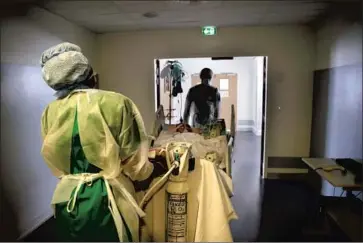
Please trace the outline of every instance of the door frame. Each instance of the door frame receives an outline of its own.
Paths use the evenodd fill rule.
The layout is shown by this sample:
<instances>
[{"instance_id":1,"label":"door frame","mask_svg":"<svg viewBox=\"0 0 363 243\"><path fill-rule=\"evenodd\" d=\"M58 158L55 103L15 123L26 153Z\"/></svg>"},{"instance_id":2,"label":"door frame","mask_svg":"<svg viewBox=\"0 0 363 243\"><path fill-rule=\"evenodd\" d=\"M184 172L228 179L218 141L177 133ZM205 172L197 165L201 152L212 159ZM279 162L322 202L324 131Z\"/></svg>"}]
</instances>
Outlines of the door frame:
<instances>
[{"instance_id":1,"label":"door frame","mask_svg":"<svg viewBox=\"0 0 363 243\"><path fill-rule=\"evenodd\" d=\"M263 70L262 105L262 116L261 133L260 166L260 177L263 179L267 178L267 174L268 162L266 154L266 150L267 118L267 107L268 103L267 101L268 97L267 96L268 84L267 80L268 76L267 74L268 70L268 56L263 56L257 55L254 57L263 57ZM161 103L160 98L161 91L160 90L160 59L170 59L174 60L188 58L210 58L215 61L229 59L234 59L234 57L252 57L250 56L236 56L232 57L221 57L223 58L215 57L190 57L168 58L160 58L154 59L154 70L156 71L155 80L155 87L156 99L155 106L155 112Z\"/></svg>"},{"instance_id":2,"label":"door frame","mask_svg":"<svg viewBox=\"0 0 363 243\"><path fill-rule=\"evenodd\" d=\"M155 75L156 75L155 79L156 87L155 85L156 99L156 104L155 111L157 110L161 103L160 96L160 63L159 59L156 59L155 62Z\"/></svg>"},{"instance_id":3,"label":"door frame","mask_svg":"<svg viewBox=\"0 0 363 243\"><path fill-rule=\"evenodd\" d=\"M266 159L266 138L267 130L266 132L267 118L267 86L268 88L267 79L267 74L268 60L267 56L263 56L263 75L262 96L262 113L261 142L261 146L260 167L260 175L263 179L267 178L267 173L268 163Z\"/></svg>"}]
</instances>

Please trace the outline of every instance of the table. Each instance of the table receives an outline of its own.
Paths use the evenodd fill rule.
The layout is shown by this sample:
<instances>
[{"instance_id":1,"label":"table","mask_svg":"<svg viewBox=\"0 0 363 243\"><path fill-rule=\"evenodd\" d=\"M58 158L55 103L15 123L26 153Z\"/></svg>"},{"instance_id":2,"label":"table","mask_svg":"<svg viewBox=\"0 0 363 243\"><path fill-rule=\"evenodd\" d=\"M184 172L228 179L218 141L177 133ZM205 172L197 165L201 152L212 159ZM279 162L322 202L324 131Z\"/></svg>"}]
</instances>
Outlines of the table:
<instances>
[{"instance_id":1,"label":"table","mask_svg":"<svg viewBox=\"0 0 363 243\"><path fill-rule=\"evenodd\" d=\"M332 185L335 187L341 187L347 191L358 190L363 187L363 185L355 183L354 179L354 175L350 172L348 170L346 174L344 174L340 171L332 171L328 172L323 170L324 169L316 169L320 167L332 166L337 165L334 160L325 158L302 158L302 159L308 166L319 174L322 178L326 180Z\"/></svg>"},{"instance_id":2,"label":"table","mask_svg":"<svg viewBox=\"0 0 363 243\"><path fill-rule=\"evenodd\" d=\"M318 173L322 178L326 180L335 187L341 187L347 191L347 198L331 198L327 200L329 197L325 198L324 209L327 216L331 218L348 237L354 241L362 241L363 238L361 233L362 223L362 211L357 213L357 210L352 210L351 203L352 205L353 200L359 200L353 197L352 191L356 191L362 189L363 185L355 183L354 176L351 172L347 171L345 174L340 171L332 171L328 172L318 168L337 165L334 160L325 158L303 158L302 160L312 169ZM361 202L354 203L360 205ZM353 207L357 209L357 206Z\"/></svg>"}]
</instances>

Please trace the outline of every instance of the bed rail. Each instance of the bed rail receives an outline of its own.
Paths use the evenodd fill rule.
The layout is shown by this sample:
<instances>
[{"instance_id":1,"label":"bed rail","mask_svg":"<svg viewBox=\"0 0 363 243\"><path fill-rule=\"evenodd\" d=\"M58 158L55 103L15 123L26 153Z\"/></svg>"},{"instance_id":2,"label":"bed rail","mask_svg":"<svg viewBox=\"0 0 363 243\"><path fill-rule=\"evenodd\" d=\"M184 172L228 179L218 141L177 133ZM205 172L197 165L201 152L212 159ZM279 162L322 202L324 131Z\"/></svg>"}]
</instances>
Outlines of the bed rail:
<instances>
[{"instance_id":1,"label":"bed rail","mask_svg":"<svg viewBox=\"0 0 363 243\"><path fill-rule=\"evenodd\" d=\"M158 137L160 133L163 129L165 125L165 116L164 109L162 105L160 105L157 110L155 114L155 118L150 136L153 138L156 138ZM154 140L152 139L150 146L153 146L153 142Z\"/></svg>"}]
</instances>

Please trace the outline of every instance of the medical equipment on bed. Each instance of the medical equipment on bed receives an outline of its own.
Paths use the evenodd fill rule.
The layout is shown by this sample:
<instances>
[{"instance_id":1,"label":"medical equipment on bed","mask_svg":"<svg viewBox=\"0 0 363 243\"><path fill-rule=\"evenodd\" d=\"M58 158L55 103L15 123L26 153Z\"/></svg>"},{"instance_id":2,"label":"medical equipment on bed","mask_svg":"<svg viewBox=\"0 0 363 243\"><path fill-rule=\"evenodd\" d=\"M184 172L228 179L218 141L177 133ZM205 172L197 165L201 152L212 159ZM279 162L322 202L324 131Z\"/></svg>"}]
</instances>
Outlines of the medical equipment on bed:
<instances>
[{"instance_id":1,"label":"medical equipment on bed","mask_svg":"<svg viewBox=\"0 0 363 243\"><path fill-rule=\"evenodd\" d=\"M149 160L155 164L160 163L168 170L164 175L155 179L147 191L142 193L138 196L139 205L146 213L140 232L142 241L171 242L185 241L194 242L219 240L226 242L233 241L229 227L224 226L231 220L238 218L229 199L233 196L233 188L230 168L231 136L223 135L223 124L215 134L204 137L200 129L191 128L184 125L165 125L165 120L161 120L164 110L159 106L153 130L154 143L149 152ZM212 214L215 220L208 220Z\"/></svg>"},{"instance_id":2,"label":"medical equipment on bed","mask_svg":"<svg viewBox=\"0 0 363 243\"><path fill-rule=\"evenodd\" d=\"M146 213L145 224L144 230L142 229L143 234L148 236L141 236L143 240L162 242L194 242L218 240L228 242L232 241L229 227L224 227L232 219L238 218L229 199L233 194L232 181L230 177L222 170L220 165L226 161L223 157L226 153L227 149L216 151L219 146L226 147L226 142L219 145L218 141L223 141L223 135L218 138L206 140L202 143L198 142L194 143L182 142L178 138L173 142L165 144L159 147L155 147L151 149L150 158L155 163L161 162L171 169L161 178L155 179L140 205ZM180 135L193 134L191 133L177 133ZM210 214L215 220L209 221ZM190 169L192 161L196 164ZM221 234L217 235L220 230Z\"/></svg>"},{"instance_id":3,"label":"medical equipment on bed","mask_svg":"<svg viewBox=\"0 0 363 243\"><path fill-rule=\"evenodd\" d=\"M201 131L205 139L214 138L218 136L223 136L227 135L226 127L224 119L218 119L216 121L206 125L202 126Z\"/></svg>"}]
</instances>

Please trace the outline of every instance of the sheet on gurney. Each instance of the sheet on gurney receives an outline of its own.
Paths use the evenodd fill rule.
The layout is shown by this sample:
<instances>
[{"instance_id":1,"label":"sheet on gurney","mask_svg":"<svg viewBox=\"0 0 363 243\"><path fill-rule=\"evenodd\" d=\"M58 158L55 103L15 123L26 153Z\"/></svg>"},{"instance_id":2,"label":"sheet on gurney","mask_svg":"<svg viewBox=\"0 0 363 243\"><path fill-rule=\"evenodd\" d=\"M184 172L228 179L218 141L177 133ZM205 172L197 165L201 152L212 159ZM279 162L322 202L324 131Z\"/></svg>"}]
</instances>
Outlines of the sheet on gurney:
<instances>
[{"instance_id":1,"label":"sheet on gurney","mask_svg":"<svg viewBox=\"0 0 363 243\"><path fill-rule=\"evenodd\" d=\"M192 143L192 154L195 159L195 167L193 171L189 172L187 181L190 189L188 193L188 219L187 223L188 233L188 242L194 242L209 241L214 242L216 241L229 242L233 241L229 225L229 220L238 219L230 200L232 193L232 179L222 170L225 166L228 150L227 145L226 136L221 136L216 138L205 140L203 136L195 133L174 133L163 131L158 137L154 143L154 147L161 147L171 142L181 141ZM166 196L166 183L151 199L145 208L146 216L145 220L147 233L143 232L142 241L165 241L165 225L166 209L165 204ZM216 161L209 161L213 152L215 157ZM141 198L144 194L140 192L137 198ZM156 183L159 178L154 180L151 186ZM210 158L207 161L206 157Z\"/></svg>"},{"instance_id":2,"label":"sheet on gurney","mask_svg":"<svg viewBox=\"0 0 363 243\"><path fill-rule=\"evenodd\" d=\"M167 131L162 131L154 142L154 147L161 147L166 144L176 141L188 142L193 144L192 149L192 155L197 159L206 158L207 154L216 153L221 163L215 164L221 173L223 184L225 185L227 192L230 197L233 196L233 185L231 179L225 171L227 163L229 163L229 157L230 157L228 149L227 138L226 136L219 136L214 138L206 139L201 135L196 133L182 133Z\"/></svg>"}]
</instances>

